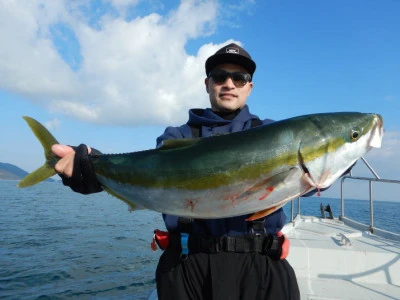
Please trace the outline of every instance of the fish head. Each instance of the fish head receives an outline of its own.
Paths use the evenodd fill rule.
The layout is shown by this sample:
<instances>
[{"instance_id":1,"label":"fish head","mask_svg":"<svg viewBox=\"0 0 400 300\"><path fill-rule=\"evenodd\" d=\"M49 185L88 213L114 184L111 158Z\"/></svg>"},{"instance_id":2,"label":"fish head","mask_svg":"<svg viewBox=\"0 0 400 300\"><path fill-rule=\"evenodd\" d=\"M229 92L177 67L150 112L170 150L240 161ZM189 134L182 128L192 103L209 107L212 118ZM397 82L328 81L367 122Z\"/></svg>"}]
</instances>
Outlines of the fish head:
<instances>
[{"instance_id":1,"label":"fish head","mask_svg":"<svg viewBox=\"0 0 400 300\"><path fill-rule=\"evenodd\" d=\"M377 114L353 113L330 113L326 114L310 115L307 123L307 127L302 134L305 136L301 139L298 156L300 164L304 172L304 180L313 187L320 189L328 187L341 176L348 171L355 163L359 159L373 148L380 148L383 136L383 120L381 116Z\"/></svg>"}]
</instances>

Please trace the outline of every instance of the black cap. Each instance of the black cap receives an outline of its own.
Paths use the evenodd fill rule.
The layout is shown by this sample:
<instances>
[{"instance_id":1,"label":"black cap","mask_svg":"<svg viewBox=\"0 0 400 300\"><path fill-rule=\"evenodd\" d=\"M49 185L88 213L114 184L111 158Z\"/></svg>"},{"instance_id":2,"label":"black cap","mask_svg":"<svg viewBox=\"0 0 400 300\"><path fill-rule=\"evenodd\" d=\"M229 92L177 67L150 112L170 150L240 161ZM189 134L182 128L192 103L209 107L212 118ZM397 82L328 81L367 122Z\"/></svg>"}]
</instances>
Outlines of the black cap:
<instances>
[{"instance_id":1,"label":"black cap","mask_svg":"<svg viewBox=\"0 0 400 300\"><path fill-rule=\"evenodd\" d=\"M227 63L231 63L239 65L243 67L253 76L256 68L256 64L251 58L248 52L241 47L234 43L232 43L226 46L225 46L219 50L213 55L208 58L205 63L206 75L208 76L209 74L217 65Z\"/></svg>"}]
</instances>

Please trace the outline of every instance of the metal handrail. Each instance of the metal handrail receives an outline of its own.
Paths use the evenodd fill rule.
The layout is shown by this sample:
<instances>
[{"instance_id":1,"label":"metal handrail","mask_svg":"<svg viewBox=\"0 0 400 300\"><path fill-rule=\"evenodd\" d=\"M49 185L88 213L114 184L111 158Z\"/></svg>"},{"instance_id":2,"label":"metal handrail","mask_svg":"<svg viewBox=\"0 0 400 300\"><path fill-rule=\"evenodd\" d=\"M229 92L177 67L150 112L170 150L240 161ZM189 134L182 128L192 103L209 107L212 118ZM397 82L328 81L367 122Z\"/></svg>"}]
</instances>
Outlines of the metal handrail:
<instances>
[{"instance_id":1,"label":"metal handrail","mask_svg":"<svg viewBox=\"0 0 400 300\"><path fill-rule=\"evenodd\" d=\"M295 219L295 218L300 215L300 203L301 199L302 198L298 197L292 200L291 201L291 222L293 223ZM298 202L297 213L295 217L294 213L294 203L297 198L298 201L297 204Z\"/></svg>"},{"instance_id":2,"label":"metal handrail","mask_svg":"<svg viewBox=\"0 0 400 300\"><path fill-rule=\"evenodd\" d=\"M400 180L385 179L381 179L375 171L362 156L361 159L371 172L374 176L374 178L366 177L352 176L351 171L350 174L351 175L343 176L341 180L341 215L338 219L345 220L344 207L344 183L346 179L352 179L356 180L369 181L369 191L370 213L370 217L369 232L374 233L375 226L374 225L374 211L373 186L373 182L391 183L400 184Z\"/></svg>"},{"instance_id":3,"label":"metal handrail","mask_svg":"<svg viewBox=\"0 0 400 300\"><path fill-rule=\"evenodd\" d=\"M346 175L342 177L341 182L341 214L338 219L354 224L358 223L350 219L345 217L344 210L344 183L346 179L360 180L369 182L369 191L370 213L370 224L366 225L359 223L357 225L368 227L368 230L373 234L375 230L384 231L374 226L374 211L373 188L373 182L392 183L396 184L400 184L400 180L382 179L380 177L363 156L361 159L373 175L375 177L367 177L353 176L350 170L350 175ZM299 197L292 200L291 207L291 222L293 223L296 217L300 215L300 204L301 198ZM294 216L294 202L297 198L298 202L298 207L296 216ZM397 236L399 234L390 233L389 231L385 233L393 234Z\"/></svg>"},{"instance_id":4,"label":"metal handrail","mask_svg":"<svg viewBox=\"0 0 400 300\"><path fill-rule=\"evenodd\" d=\"M291 201L291 222L294 222L295 217L297 217L299 214L300 216L300 197L298 197L292 200ZM297 213L294 217L294 202L297 198L298 202Z\"/></svg>"}]
</instances>

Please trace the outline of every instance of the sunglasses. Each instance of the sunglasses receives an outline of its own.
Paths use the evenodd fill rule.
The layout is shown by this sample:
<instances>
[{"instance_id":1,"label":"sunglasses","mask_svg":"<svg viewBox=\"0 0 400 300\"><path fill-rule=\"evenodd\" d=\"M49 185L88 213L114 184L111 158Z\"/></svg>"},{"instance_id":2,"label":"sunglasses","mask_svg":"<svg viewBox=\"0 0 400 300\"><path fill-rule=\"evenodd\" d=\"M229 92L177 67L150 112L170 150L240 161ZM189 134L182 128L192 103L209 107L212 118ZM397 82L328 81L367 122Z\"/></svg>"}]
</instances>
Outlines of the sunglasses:
<instances>
[{"instance_id":1,"label":"sunglasses","mask_svg":"<svg viewBox=\"0 0 400 300\"><path fill-rule=\"evenodd\" d=\"M244 86L249 82L251 81L251 75L247 73L241 72L228 72L224 70L218 69L211 71L208 76L208 78L212 78L212 79L216 84L220 84L224 83L227 79L229 77L232 81L235 86L235 87L240 88Z\"/></svg>"}]
</instances>

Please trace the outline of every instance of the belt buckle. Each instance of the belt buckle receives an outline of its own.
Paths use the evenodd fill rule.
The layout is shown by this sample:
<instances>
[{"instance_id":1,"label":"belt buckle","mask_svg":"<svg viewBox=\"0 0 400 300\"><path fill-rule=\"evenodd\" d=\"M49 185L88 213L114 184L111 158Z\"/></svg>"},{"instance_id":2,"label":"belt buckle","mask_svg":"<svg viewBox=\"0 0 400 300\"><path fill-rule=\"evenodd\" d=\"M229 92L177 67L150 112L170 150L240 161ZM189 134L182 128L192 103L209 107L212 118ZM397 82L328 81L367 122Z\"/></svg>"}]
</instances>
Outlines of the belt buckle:
<instances>
[{"instance_id":1,"label":"belt buckle","mask_svg":"<svg viewBox=\"0 0 400 300\"><path fill-rule=\"evenodd\" d=\"M252 221L251 220L250 230L250 234L255 235L262 235L267 233L264 224L264 218L261 219ZM257 229L253 228L256 227Z\"/></svg>"}]
</instances>

